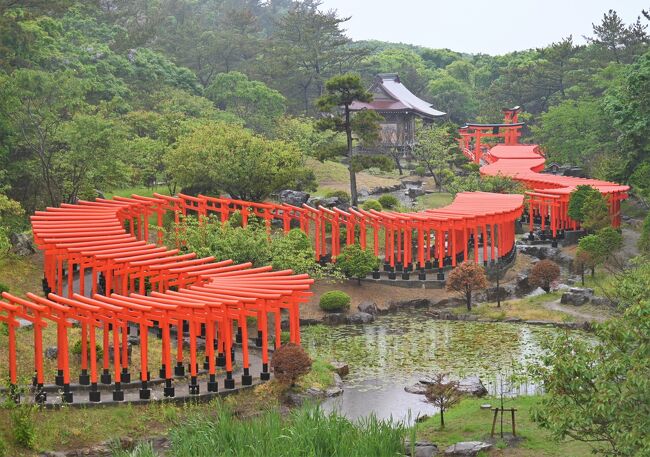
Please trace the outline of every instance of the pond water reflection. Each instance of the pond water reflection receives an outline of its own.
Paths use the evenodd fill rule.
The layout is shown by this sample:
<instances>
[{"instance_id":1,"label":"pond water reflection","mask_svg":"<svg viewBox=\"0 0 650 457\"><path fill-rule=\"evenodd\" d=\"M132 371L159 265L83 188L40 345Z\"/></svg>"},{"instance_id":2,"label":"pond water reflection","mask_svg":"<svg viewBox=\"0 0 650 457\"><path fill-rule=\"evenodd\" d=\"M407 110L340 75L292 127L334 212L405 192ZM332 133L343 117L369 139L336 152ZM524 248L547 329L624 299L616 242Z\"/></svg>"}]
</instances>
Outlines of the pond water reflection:
<instances>
[{"instance_id":1,"label":"pond water reflection","mask_svg":"<svg viewBox=\"0 0 650 457\"><path fill-rule=\"evenodd\" d=\"M487 323L432 320L418 311L381 316L369 325L316 326L302 328L302 344L310 353L333 360L346 361L350 366L350 373L345 380L345 392L340 398L327 400L323 406L327 409L335 408L352 419L373 413L381 417L405 420L410 412L413 417L419 414L431 414L435 410L422 401L424 396L405 393L404 386L415 383L423 375L438 372L447 372L461 377L478 375L492 395L501 391L501 379L511 374L516 367L525 368L542 354L541 342L552 338L565 330L555 328L503 323ZM538 387L526 379L514 389L516 394L535 393Z\"/></svg>"}]
</instances>

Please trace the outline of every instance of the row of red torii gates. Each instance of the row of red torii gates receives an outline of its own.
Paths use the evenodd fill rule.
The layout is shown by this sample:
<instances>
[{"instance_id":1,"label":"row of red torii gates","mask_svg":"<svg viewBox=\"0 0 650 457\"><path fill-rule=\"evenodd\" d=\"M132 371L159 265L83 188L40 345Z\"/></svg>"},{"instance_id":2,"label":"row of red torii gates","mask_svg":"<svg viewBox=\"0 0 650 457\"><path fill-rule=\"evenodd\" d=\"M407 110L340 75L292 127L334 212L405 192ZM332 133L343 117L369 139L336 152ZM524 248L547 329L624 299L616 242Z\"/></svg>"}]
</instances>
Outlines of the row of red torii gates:
<instances>
[{"instance_id":1,"label":"row of red torii gates","mask_svg":"<svg viewBox=\"0 0 650 457\"><path fill-rule=\"evenodd\" d=\"M90 385L88 401L101 402L100 384L113 385L113 401L125 399L123 385L131 382L132 369L128 352L129 329L138 328L140 337L139 398L148 399L151 395L149 328L155 327L161 338L162 362L157 380L164 383L164 396L175 396L174 376L185 375L185 363L189 362L189 395L198 395L203 376L207 392L218 391L217 370L223 368L223 387L234 389L234 347L241 343L241 385L253 383L249 351L251 344L261 348L260 380L269 379L269 345L277 347L281 344L283 314L288 318L289 340L300 344L299 305L308 299L311 279L306 275L220 260L163 246L163 226L168 212L178 224L184 216L198 215L201 220L211 215L223 223L238 212L245 226L253 215L262 220L270 234L273 226L280 226L284 232L297 227L312 238L317 260L336 260L343 245L358 244L384 258L386 269L419 270L423 280L427 269L437 269L437 279L444 280L444 269L465 261L488 264L513 255L515 244L515 221L524 214L524 195L464 192L445 208L409 213L355 209L344 210L269 203L256 203L218 197L184 195L101 199L39 211L31 217L35 243L44 253L44 298L31 293L23 298L4 292L0 301L0 321L8 324L8 363L11 394L17 397L19 378L32 375L35 402L47 401L43 354L43 328L55 325L58 350L54 383L62 388L62 401L73 402L70 344L71 325L80 325L81 353L79 384ZM516 144L521 130L514 111L510 109L505 122L491 132L506 143L470 157L482 165L482 175L507 175L524 183L530 190L526 193L530 231L536 222L555 239L559 230L578 228L566 213L569 193L579 184L591 184L609 197L613 225L620 225L620 200L627 197L628 187L602 181L541 174L544 159L537 146ZM32 322L34 358L32 367L18 367L16 334L21 320ZM476 135L488 128L483 125L461 129L461 143L465 152L470 150ZM247 321L248 317L255 317L254 339L251 343ZM183 349L184 328L189 332L189 354ZM205 338L205 351L197 350L198 337ZM97 360L97 342L101 342L102 360ZM203 357L203 371L197 362Z\"/></svg>"},{"instance_id":2,"label":"row of red torii gates","mask_svg":"<svg viewBox=\"0 0 650 457\"><path fill-rule=\"evenodd\" d=\"M568 207L571 192L579 185L589 185L600 191L607 199L611 224L616 228L620 227L621 215L621 201L628 197L629 186L601 180L541 173L544 169L546 160L538 145L532 144L520 144L519 140L524 123L518 121L519 107L504 110L504 123L484 124L467 124L460 129L459 147L466 157L481 166L480 173L485 176L495 176L500 175L510 177L522 183L528 189L525 193L527 210L525 214L531 236L536 226L539 226L543 234L548 233L555 246L558 235L567 230L575 230L581 228L579 223L568 216ZM490 146L481 141L486 138L502 142L496 145Z\"/></svg>"},{"instance_id":3,"label":"row of red torii gates","mask_svg":"<svg viewBox=\"0 0 650 457\"><path fill-rule=\"evenodd\" d=\"M0 320L8 325L8 360L10 393L18 399L19 370L22 376L33 376L33 389L36 403L47 402L44 367L43 328L56 325L57 359L56 386L61 386L63 402L73 402L70 350L70 327L80 325L81 351L79 385L90 385L88 401L101 402L101 390L97 383L113 385L112 399L116 401L124 400L123 384L132 382L128 340L130 327L138 328L140 342L139 399L150 399L151 389L149 328L155 327L161 337L162 361L158 377L164 381L164 397L175 396L174 376L185 375L185 363L189 362L189 395L199 395L199 352L196 346L201 335L205 340L203 371L207 392L218 391L217 368L224 369L224 389L236 388L233 373L234 345L241 343L241 385L250 385L253 381L249 357L249 344L261 347L261 380L269 379L269 341L277 348L281 343L281 313L288 315L289 340L300 344L298 307L308 298L313 280L306 275L295 275L290 270L274 271L268 266L255 268L249 263L235 265L231 260L217 261L212 257L198 258L195 253L180 254L179 249L171 249L148 241L148 215L169 204L169 199L138 197L103 199L39 211L31 218L35 242L44 253L46 298L30 293L21 298L5 292L0 303ZM16 335L21 319L32 324L34 357L32 370L18 366ZM253 344L249 338L247 320L255 317L257 330ZM184 328L189 331L189 355L183 348ZM104 359L98 362L97 348L100 341ZM85 284L87 270L92 278L92 284Z\"/></svg>"}]
</instances>

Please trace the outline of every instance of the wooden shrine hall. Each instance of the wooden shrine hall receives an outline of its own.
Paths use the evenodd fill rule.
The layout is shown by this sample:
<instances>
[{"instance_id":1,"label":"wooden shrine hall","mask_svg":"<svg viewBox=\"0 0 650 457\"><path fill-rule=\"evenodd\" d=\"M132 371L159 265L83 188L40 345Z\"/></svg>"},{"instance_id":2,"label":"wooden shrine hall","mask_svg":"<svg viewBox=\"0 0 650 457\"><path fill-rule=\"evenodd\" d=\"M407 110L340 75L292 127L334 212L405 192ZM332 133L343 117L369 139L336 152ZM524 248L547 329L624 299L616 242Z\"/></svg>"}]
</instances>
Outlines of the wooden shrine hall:
<instances>
[{"instance_id":1,"label":"wooden shrine hall","mask_svg":"<svg viewBox=\"0 0 650 457\"><path fill-rule=\"evenodd\" d=\"M415 143L416 119L421 119L426 123L431 123L434 119L443 117L447 114L435 109L430 103L421 99L411 92L401 81L397 73L377 74L369 90L373 95L373 100L367 103L355 101L350 107L351 111L370 110L375 111L385 119L380 122L381 134L380 144L382 148L390 148L395 149L405 155L409 155Z\"/></svg>"}]
</instances>

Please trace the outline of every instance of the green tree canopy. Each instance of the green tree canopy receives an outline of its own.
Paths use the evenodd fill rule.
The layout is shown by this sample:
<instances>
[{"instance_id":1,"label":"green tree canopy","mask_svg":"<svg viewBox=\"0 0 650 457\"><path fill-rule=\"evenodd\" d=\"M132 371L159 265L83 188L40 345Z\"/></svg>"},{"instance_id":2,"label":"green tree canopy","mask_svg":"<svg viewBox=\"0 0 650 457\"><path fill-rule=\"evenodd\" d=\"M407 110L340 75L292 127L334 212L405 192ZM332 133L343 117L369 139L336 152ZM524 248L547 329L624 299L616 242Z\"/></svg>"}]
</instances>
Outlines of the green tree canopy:
<instances>
[{"instance_id":1,"label":"green tree canopy","mask_svg":"<svg viewBox=\"0 0 650 457\"><path fill-rule=\"evenodd\" d=\"M579 222L583 222L585 219L585 203L588 198L592 196L596 196L600 197L600 192L592 186L586 185L578 185L571 193L569 198L568 213L569 217Z\"/></svg>"},{"instance_id":2,"label":"green tree canopy","mask_svg":"<svg viewBox=\"0 0 650 457\"><path fill-rule=\"evenodd\" d=\"M285 188L304 189L312 189L314 177L312 172L304 167L302 156L296 146L279 140L269 140L254 134L248 130L218 122L206 122L198 125L192 132L178 139L178 146L166 155L165 164L173 180L182 186L200 191L213 193L223 191L235 198L260 202L272 193Z\"/></svg>"},{"instance_id":3,"label":"green tree canopy","mask_svg":"<svg viewBox=\"0 0 650 457\"><path fill-rule=\"evenodd\" d=\"M346 74L330 78L326 84L326 93L317 100L318 109L323 112L332 113L330 117L323 118L320 122L319 127L324 130L328 129L345 134L346 142L345 156L347 156L350 182L351 205L358 205L356 178L356 173L364 168L368 168L378 163L386 168L386 157L376 156L362 156L355 153L353 146L353 132L362 143L369 144L376 143L379 138L379 122L381 118L376 112L364 110L354 115L350 110L350 106L354 101L367 102L372 101L372 94L365 89L359 76L354 74ZM342 108L342 112L337 111Z\"/></svg>"},{"instance_id":4,"label":"green tree canopy","mask_svg":"<svg viewBox=\"0 0 650 457\"><path fill-rule=\"evenodd\" d=\"M416 132L416 144L413 150L413 154L420 164L425 167L434 179L437 188L440 190L445 182L453 176L451 169L455 156L454 152L457 151L457 147L453 142L453 136L446 126L440 126L433 125L429 126L421 126Z\"/></svg>"},{"instance_id":5,"label":"green tree canopy","mask_svg":"<svg viewBox=\"0 0 650 457\"><path fill-rule=\"evenodd\" d=\"M216 74L211 84L206 90L205 94L220 109L234 114L245 121L247 127L260 132L271 132L275 123L284 112L286 107L286 100L280 92L270 88L260 81L252 81L244 74L236 72Z\"/></svg>"}]
</instances>

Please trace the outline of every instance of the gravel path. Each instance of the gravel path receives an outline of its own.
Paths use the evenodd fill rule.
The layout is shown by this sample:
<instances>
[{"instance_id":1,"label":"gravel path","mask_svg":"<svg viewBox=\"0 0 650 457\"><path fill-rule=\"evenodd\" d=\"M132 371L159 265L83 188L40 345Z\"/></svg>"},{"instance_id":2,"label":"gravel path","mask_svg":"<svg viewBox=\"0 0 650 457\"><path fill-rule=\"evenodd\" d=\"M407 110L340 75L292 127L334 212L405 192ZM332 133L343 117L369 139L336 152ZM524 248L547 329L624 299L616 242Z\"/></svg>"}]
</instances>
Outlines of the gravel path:
<instances>
[{"instance_id":1,"label":"gravel path","mask_svg":"<svg viewBox=\"0 0 650 457\"><path fill-rule=\"evenodd\" d=\"M579 311L575 306L570 306L562 305L559 299L549 302L542 303L542 305L545 309L562 312L570 315L574 317L588 321L603 322L610 318L609 313L598 313L582 312L585 311L581 309L581 307Z\"/></svg>"}]
</instances>

